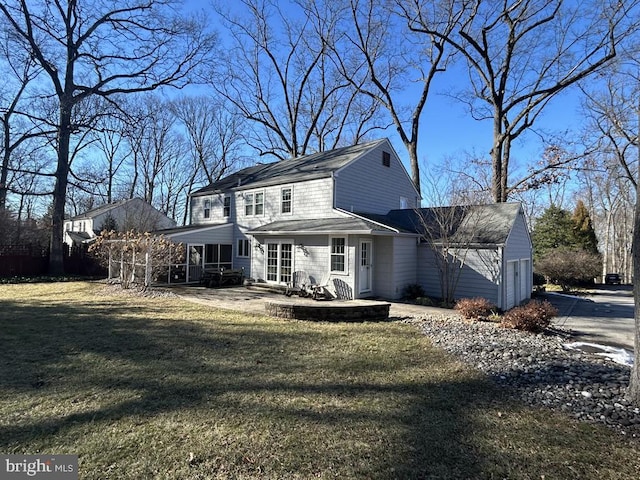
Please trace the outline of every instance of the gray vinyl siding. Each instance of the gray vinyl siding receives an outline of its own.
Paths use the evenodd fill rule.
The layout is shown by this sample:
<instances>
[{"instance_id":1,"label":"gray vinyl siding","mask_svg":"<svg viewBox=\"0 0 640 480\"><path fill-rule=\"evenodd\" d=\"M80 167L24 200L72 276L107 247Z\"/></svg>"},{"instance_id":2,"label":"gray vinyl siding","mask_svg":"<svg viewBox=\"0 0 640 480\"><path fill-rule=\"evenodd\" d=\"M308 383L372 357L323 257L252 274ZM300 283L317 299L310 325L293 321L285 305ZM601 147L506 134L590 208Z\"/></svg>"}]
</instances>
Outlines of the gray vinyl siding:
<instances>
[{"instance_id":1,"label":"gray vinyl siding","mask_svg":"<svg viewBox=\"0 0 640 480\"><path fill-rule=\"evenodd\" d=\"M343 273L330 273L329 242L329 236L325 235L277 236L264 236L256 235L254 241L263 245L263 251L253 248L252 253L251 266L252 278L261 281L265 281L266 249L266 243L276 243L280 241L293 242L293 271L305 271L315 283L319 283L328 277L329 281L329 290L333 292L333 280L338 279L343 281L353 288L355 276L356 262L356 236L346 236L346 260L347 271Z\"/></svg>"},{"instance_id":2,"label":"gray vinyl siding","mask_svg":"<svg viewBox=\"0 0 640 480\"><path fill-rule=\"evenodd\" d=\"M463 268L461 270L455 294L455 299L480 297L484 298L497 305L498 299L500 272L500 268L499 255L497 249L480 249L478 250L469 250L466 255Z\"/></svg>"},{"instance_id":3,"label":"gray vinyl siding","mask_svg":"<svg viewBox=\"0 0 640 480\"><path fill-rule=\"evenodd\" d=\"M190 212L191 225L210 224L217 224L231 221L235 213L236 202L234 201L233 194L231 194L231 202L230 215L227 217L224 216L224 194L211 194L209 195L199 196L191 198ZM209 218L204 218L204 213L205 201L209 200L211 205Z\"/></svg>"},{"instance_id":4,"label":"gray vinyl siding","mask_svg":"<svg viewBox=\"0 0 640 480\"><path fill-rule=\"evenodd\" d=\"M248 228L254 227L279 220L295 218L299 219L320 218L333 216L333 180L329 178L323 178L309 181L251 189L236 190L229 193L231 197L231 213L228 218L223 215L224 194L215 194L192 197L191 202L191 224L196 225L229 222L236 222ZM247 194L264 193L264 210L262 214L245 215L245 200ZM292 191L292 213L281 213L281 196L283 187L290 187ZM211 213L208 219L204 219L204 205L206 200L211 201Z\"/></svg>"},{"instance_id":5,"label":"gray vinyl siding","mask_svg":"<svg viewBox=\"0 0 640 480\"><path fill-rule=\"evenodd\" d=\"M440 298L442 295L439 273L433 251L423 244L418 247L418 270L417 274L418 284L422 286L427 296L436 298Z\"/></svg>"},{"instance_id":6,"label":"gray vinyl siding","mask_svg":"<svg viewBox=\"0 0 640 480\"><path fill-rule=\"evenodd\" d=\"M348 211L386 214L389 210L401 208L400 198L404 197L409 201L408 208L415 208L418 195L406 170L388 143L384 142L379 146L341 169L335 175L335 206ZM390 153L390 167L385 167L382 162L383 151Z\"/></svg>"},{"instance_id":7,"label":"gray vinyl siding","mask_svg":"<svg viewBox=\"0 0 640 480\"><path fill-rule=\"evenodd\" d=\"M375 237L373 251L373 295L388 299L395 299L402 298L405 286L417 283L417 266L416 262L417 252L417 246L415 237L385 237Z\"/></svg>"},{"instance_id":8,"label":"gray vinyl siding","mask_svg":"<svg viewBox=\"0 0 640 480\"><path fill-rule=\"evenodd\" d=\"M520 259L530 258L532 254L532 250L530 238L526 224L523 215L518 215L510 232L505 248L504 257L505 255L505 261Z\"/></svg>"},{"instance_id":9,"label":"gray vinyl siding","mask_svg":"<svg viewBox=\"0 0 640 480\"><path fill-rule=\"evenodd\" d=\"M394 298L394 285L393 278L394 276L393 237L388 237L376 237L373 244L373 291L378 296L389 299Z\"/></svg>"},{"instance_id":10,"label":"gray vinyl siding","mask_svg":"<svg viewBox=\"0 0 640 480\"><path fill-rule=\"evenodd\" d=\"M285 185L292 188L292 213L281 214L281 191L284 185L272 186L254 190L250 189L236 192L237 214L238 223L254 226L262 225L276 221L294 218L301 219L324 218L334 216L333 209L333 183L330 177ZM245 197L247 193L264 192L264 214L245 216Z\"/></svg>"},{"instance_id":11,"label":"gray vinyl siding","mask_svg":"<svg viewBox=\"0 0 640 480\"><path fill-rule=\"evenodd\" d=\"M402 297L404 290L407 285L415 284L417 281L417 243L415 237L394 237L394 246L393 250L394 266L394 272L392 289L390 299L396 299Z\"/></svg>"},{"instance_id":12,"label":"gray vinyl siding","mask_svg":"<svg viewBox=\"0 0 640 480\"><path fill-rule=\"evenodd\" d=\"M234 244L232 224L228 224L219 227L205 228L180 234L167 235L172 241L185 244Z\"/></svg>"},{"instance_id":13,"label":"gray vinyl siding","mask_svg":"<svg viewBox=\"0 0 640 480\"><path fill-rule=\"evenodd\" d=\"M492 249L468 250L458 277L454 295L454 299L480 297L485 298L498 305L499 297L500 264L498 251ZM434 251L424 244L419 247L419 262L418 283L424 288L427 295L438 298L442 297L442 289ZM461 252L461 256L466 255Z\"/></svg>"}]
</instances>

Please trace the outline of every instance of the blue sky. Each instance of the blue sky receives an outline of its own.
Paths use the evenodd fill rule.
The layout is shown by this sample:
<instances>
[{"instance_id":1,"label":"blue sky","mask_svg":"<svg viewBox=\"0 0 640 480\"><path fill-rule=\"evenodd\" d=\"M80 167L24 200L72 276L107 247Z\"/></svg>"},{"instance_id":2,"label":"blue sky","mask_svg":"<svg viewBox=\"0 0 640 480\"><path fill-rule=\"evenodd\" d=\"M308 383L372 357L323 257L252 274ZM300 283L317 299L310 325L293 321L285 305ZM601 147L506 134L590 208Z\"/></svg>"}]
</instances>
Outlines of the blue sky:
<instances>
[{"instance_id":1,"label":"blue sky","mask_svg":"<svg viewBox=\"0 0 640 480\"><path fill-rule=\"evenodd\" d=\"M470 155L488 158L492 140L492 124L490 120L480 121L472 119L466 106L455 100L442 94L445 90L449 90L459 77L461 82L468 80L468 74L461 70L467 68L464 64L458 64L455 70L446 72L437 79L426 105L421 121L419 151L419 158L424 170L439 165L444 161L451 158L462 161ZM573 92L565 92L554 98L534 124L534 129L554 134L558 134L567 130L577 130L581 122L579 110L580 102L575 88ZM540 158L544 146L539 136L533 133L524 135L514 142L512 149L512 170L514 178L518 165L523 169L529 164L536 163ZM385 133L379 135L388 135L409 172L408 155L393 126ZM238 3L228 4L229 8L238 10L242 8ZM225 42L224 28L216 27ZM412 109L415 99L409 98L407 105ZM284 0L280 3L288 3Z\"/></svg>"}]
</instances>

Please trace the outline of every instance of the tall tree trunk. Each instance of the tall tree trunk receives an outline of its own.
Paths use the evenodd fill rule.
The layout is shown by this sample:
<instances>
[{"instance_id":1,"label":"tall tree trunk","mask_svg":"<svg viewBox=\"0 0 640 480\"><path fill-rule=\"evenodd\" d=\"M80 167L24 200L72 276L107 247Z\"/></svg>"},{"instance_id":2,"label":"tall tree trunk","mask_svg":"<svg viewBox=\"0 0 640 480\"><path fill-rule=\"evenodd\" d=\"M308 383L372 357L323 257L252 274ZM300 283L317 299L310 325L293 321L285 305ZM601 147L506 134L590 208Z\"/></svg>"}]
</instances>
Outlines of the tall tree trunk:
<instances>
[{"instance_id":1,"label":"tall tree trunk","mask_svg":"<svg viewBox=\"0 0 640 480\"><path fill-rule=\"evenodd\" d=\"M634 352L635 350L634 363L631 372L630 382L627 395L629 399L636 405L640 405L640 362L638 361L640 349L640 283L634 280L633 287L635 312L634 316L635 320L634 339ZM633 273L634 279L640 278L640 188L636 188L636 206L634 212L634 223L632 252L633 264Z\"/></svg>"},{"instance_id":2,"label":"tall tree trunk","mask_svg":"<svg viewBox=\"0 0 640 480\"><path fill-rule=\"evenodd\" d=\"M50 247L49 270L49 275L60 275L64 274L64 253L63 236L64 214L69 171L69 158L71 130L71 103L62 98L60 108L60 112L58 140L58 160L55 178L56 178L53 195L52 224L52 229Z\"/></svg>"},{"instance_id":3,"label":"tall tree trunk","mask_svg":"<svg viewBox=\"0 0 640 480\"><path fill-rule=\"evenodd\" d=\"M500 189L501 195L499 201L499 203L507 202L508 194L508 175L509 167L510 155L511 139L507 135L502 143L502 156L500 178Z\"/></svg>"},{"instance_id":4,"label":"tall tree trunk","mask_svg":"<svg viewBox=\"0 0 640 480\"><path fill-rule=\"evenodd\" d=\"M412 141L406 141L404 142L408 152L410 161L411 173L413 183L420 196L421 190L420 180L419 163L417 151L417 133L416 136L412 137Z\"/></svg>"},{"instance_id":5,"label":"tall tree trunk","mask_svg":"<svg viewBox=\"0 0 640 480\"><path fill-rule=\"evenodd\" d=\"M502 178L503 174L503 140L501 116L494 114L493 137L493 145L491 150L492 168L492 192L495 202L499 203L503 202L504 193L502 189L503 182Z\"/></svg>"},{"instance_id":6,"label":"tall tree trunk","mask_svg":"<svg viewBox=\"0 0 640 480\"><path fill-rule=\"evenodd\" d=\"M632 247L633 288L634 300L634 318L635 322L634 335L634 359L627 396L629 400L637 406L640 406L640 285L638 281L640 278L640 168L638 168L636 183L636 199L634 211L634 217ZM637 117L637 137L638 141L636 146L638 153L638 161L640 161L640 101L639 99Z\"/></svg>"},{"instance_id":7,"label":"tall tree trunk","mask_svg":"<svg viewBox=\"0 0 640 480\"><path fill-rule=\"evenodd\" d=\"M2 120L3 128L3 154L2 165L0 171L0 211L6 208L7 189L8 172L10 156L10 143L9 132L10 134L8 119L4 116Z\"/></svg>"}]
</instances>

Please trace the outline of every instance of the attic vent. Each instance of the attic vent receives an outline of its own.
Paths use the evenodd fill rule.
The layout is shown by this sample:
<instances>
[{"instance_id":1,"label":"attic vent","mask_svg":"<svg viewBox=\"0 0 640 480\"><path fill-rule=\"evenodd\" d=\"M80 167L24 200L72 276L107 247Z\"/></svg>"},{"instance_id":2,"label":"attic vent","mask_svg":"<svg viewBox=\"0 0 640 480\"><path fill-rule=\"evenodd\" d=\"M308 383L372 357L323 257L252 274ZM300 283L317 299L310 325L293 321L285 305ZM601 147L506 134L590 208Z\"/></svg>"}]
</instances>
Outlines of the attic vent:
<instances>
[{"instance_id":1,"label":"attic vent","mask_svg":"<svg viewBox=\"0 0 640 480\"><path fill-rule=\"evenodd\" d=\"M382 151L382 162L383 166L388 167L390 167L390 153Z\"/></svg>"}]
</instances>

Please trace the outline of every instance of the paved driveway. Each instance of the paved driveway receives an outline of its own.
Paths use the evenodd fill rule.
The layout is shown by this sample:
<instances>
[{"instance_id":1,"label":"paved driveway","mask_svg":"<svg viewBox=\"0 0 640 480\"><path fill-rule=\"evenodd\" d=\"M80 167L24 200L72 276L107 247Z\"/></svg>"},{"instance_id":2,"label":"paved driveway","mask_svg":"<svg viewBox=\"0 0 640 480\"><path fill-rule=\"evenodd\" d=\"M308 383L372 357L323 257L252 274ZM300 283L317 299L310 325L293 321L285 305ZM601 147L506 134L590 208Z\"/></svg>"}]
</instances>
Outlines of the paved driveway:
<instances>
[{"instance_id":1,"label":"paved driveway","mask_svg":"<svg viewBox=\"0 0 640 480\"><path fill-rule=\"evenodd\" d=\"M548 293L544 296L559 310L559 316L554 320L553 325L569 329L575 334L577 340L624 348L633 351L634 313L633 293L630 286L613 286L609 287L601 286L588 295L583 297L566 296L561 294Z\"/></svg>"}]
</instances>

